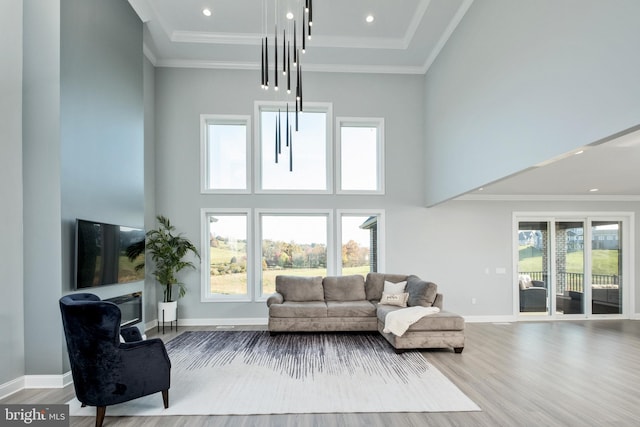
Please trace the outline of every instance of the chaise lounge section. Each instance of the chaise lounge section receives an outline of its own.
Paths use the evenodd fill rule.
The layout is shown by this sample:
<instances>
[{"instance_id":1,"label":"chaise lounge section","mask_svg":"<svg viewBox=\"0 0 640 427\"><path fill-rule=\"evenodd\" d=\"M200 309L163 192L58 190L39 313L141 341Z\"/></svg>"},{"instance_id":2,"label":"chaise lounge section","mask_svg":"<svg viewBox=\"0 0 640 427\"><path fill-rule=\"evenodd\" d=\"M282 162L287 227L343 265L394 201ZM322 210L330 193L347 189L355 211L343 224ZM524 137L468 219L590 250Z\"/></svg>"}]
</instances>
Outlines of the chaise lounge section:
<instances>
[{"instance_id":1,"label":"chaise lounge section","mask_svg":"<svg viewBox=\"0 0 640 427\"><path fill-rule=\"evenodd\" d=\"M398 352L410 349L443 348L453 348L456 353L462 352L464 345L464 319L456 314L443 311L423 317L414 323L400 336L384 331L387 314L404 308L385 297L385 303L380 303L386 283L395 284L406 281L407 306L437 307L442 310L443 295L437 293L437 285L424 281L413 275L369 273L365 280L361 275L320 277L276 276L276 293L268 298L269 316L268 328L271 334L282 332L320 332L379 331Z\"/></svg>"}]
</instances>

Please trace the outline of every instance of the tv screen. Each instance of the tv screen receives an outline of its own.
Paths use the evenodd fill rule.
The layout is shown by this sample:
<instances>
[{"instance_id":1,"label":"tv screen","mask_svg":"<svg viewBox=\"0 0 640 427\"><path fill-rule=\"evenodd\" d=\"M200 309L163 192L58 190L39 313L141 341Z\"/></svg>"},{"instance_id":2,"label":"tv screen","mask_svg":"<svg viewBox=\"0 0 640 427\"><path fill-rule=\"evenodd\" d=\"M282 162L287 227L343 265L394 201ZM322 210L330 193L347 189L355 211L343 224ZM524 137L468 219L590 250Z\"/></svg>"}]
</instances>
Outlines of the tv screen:
<instances>
[{"instance_id":1,"label":"tv screen","mask_svg":"<svg viewBox=\"0 0 640 427\"><path fill-rule=\"evenodd\" d=\"M75 237L75 288L79 289L144 280L144 269L136 271L134 267L144 261L144 251L145 233L143 229L77 219ZM138 248L140 255L132 261L127 257L127 248Z\"/></svg>"}]
</instances>

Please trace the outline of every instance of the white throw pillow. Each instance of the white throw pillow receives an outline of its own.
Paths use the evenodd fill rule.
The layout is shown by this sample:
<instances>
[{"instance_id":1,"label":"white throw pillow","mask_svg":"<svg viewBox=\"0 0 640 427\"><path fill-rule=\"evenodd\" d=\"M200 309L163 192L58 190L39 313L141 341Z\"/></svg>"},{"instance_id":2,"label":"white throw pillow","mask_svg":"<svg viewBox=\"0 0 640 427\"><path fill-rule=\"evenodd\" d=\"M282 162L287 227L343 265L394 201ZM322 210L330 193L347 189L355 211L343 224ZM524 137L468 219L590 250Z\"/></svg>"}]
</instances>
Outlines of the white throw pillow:
<instances>
[{"instance_id":1,"label":"white throw pillow","mask_svg":"<svg viewBox=\"0 0 640 427\"><path fill-rule=\"evenodd\" d=\"M379 303L385 305L390 305L402 307L407 307L407 302L409 295L408 293L392 294L383 293L382 297Z\"/></svg>"},{"instance_id":2,"label":"white throw pillow","mask_svg":"<svg viewBox=\"0 0 640 427\"><path fill-rule=\"evenodd\" d=\"M402 281L397 283L393 283L385 280L384 284L384 288L383 293L388 294L400 294L404 293L407 282L408 281Z\"/></svg>"}]
</instances>

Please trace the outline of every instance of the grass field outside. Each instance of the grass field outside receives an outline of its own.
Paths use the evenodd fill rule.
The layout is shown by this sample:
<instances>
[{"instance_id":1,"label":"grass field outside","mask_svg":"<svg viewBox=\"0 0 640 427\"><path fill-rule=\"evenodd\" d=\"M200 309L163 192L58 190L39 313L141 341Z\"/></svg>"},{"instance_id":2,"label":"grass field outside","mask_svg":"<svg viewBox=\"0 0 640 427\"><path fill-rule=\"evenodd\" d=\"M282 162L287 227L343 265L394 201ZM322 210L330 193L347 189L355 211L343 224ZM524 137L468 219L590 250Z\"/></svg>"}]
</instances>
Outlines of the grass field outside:
<instances>
[{"instance_id":1,"label":"grass field outside","mask_svg":"<svg viewBox=\"0 0 640 427\"><path fill-rule=\"evenodd\" d=\"M211 276L210 281L210 290L212 294L233 295L243 295L247 294L246 273L236 273L230 274ZM275 292L275 276L280 275L313 276L326 276L326 269L314 269L303 268L299 269L271 269L263 271L263 294L267 295ZM342 269L342 275L349 275L358 274L365 276L370 270L368 264L363 266L351 267Z\"/></svg>"},{"instance_id":2,"label":"grass field outside","mask_svg":"<svg viewBox=\"0 0 640 427\"><path fill-rule=\"evenodd\" d=\"M618 250L592 250L592 274L601 275L618 275L619 271L619 255ZM543 256L537 252L534 256L522 257L524 250L520 250L520 259L518 265L518 271L534 272L541 271L549 271L543 264ZM567 253L564 273L584 273L584 253L581 251Z\"/></svg>"}]
</instances>

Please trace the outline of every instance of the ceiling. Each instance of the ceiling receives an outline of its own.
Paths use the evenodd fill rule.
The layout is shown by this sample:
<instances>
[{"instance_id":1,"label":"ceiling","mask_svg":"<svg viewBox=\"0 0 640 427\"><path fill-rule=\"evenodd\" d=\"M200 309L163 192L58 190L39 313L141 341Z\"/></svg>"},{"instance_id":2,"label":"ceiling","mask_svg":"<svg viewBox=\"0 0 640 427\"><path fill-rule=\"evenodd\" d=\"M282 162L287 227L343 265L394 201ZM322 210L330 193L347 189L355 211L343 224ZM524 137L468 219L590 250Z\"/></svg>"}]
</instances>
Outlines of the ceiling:
<instances>
[{"instance_id":1,"label":"ceiling","mask_svg":"<svg viewBox=\"0 0 640 427\"><path fill-rule=\"evenodd\" d=\"M425 74L471 5L474 0L402 0L402 8L394 0L316 0L313 4L313 34L301 63L308 71ZM276 0L128 0L145 24L144 35L144 53L156 66L225 69L244 69L259 70L261 61L261 41L266 27L273 34ZM573 196L582 197L607 196L640 196L640 130L617 139L588 147L580 154L570 153L473 191L470 197L538 196ZM279 16L288 10L302 9L303 0L277 0ZM211 16L202 15L203 8L211 9ZM371 24L364 20L369 14L375 18Z\"/></svg>"},{"instance_id":2,"label":"ceiling","mask_svg":"<svg viewBox=\"0 0 640 427\"><path fill-rule=\"evenodd\" d=\"M402 8L393 0L316 0L313 4L313 30L302 63L309 71L400 73L424 74L474 0L402 0ZM276 0L128 0L145 24L145 52L157 66L177 66L210 68L259 69L261 61L261 40L265 26L273 37ZM278 16L283 17L288 10L301 11L305 2L301 0L277 0ZM212 13L208 18L201 11L208 7ZM364 20L369 14L375 18L371 24ZM264 24L264 16L268 16L268 23ZM299 26L301 20L295 16Z\"/></svg>"}]
</instances>

